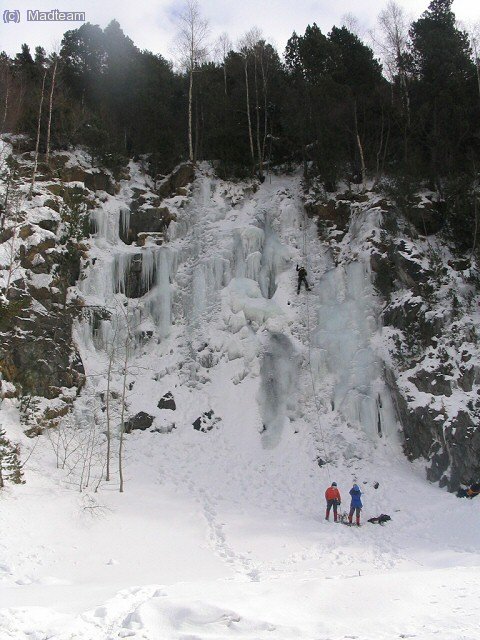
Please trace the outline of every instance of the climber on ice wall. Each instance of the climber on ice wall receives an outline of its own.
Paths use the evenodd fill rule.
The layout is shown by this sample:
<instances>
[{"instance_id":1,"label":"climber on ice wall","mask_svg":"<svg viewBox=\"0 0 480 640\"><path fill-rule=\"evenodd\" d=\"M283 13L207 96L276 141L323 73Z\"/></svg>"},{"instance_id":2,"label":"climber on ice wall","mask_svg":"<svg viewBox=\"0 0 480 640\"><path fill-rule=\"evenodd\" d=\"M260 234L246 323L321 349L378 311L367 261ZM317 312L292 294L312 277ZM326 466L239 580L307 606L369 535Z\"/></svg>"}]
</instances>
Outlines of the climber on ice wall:
<instances>
[{"instance_id":1,"label":"climber on ice wall","mask_svg":"<svg viewBox=\"0 0 480 640\"><path fill-rule=\"evenodd\" d=\"M298 277L297 296L300 292L300 290L302 283L304 284L307 291L310 291L311 289L307 281L307 273L306 269L302 266L303 267L299 267L297 263L296 268L297 273L298 271Z\"/></svg>"}]
</instances>

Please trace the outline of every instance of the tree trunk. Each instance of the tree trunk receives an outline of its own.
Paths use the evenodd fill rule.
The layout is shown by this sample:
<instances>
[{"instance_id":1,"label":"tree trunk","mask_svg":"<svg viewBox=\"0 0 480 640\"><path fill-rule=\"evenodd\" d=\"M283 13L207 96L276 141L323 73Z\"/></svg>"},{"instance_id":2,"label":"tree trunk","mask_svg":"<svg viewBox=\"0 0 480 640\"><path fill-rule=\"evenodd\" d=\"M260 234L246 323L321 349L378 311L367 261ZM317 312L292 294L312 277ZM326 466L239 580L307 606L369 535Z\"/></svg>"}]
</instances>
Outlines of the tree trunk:
<instances>
[{"instance_id":1,"label":"tree trunk","mask_svg":"<svg viewBox=\"0 0 480 640\"><path fill-rule=\"evenodd\" d=\"M50 94L49 105L49 111L47 132L46 153L46 158L45 158L47 165L49 162L50 148L51 126L52 114L53 100L55 85L56 76L58 61L59 60L55 59L52 76L52 81Z\"/></svg>"},{"instance_id":2,"label":"tree trunk","mask_svg":"<svg viewBox=\"0 0 480 640\"><path fill-rule=\"evenodd\" d=\"M384 149L381 168L381 173L383 174L386 162L387 153L388 151L388 146L390 137L391 127L391 123L389 119L385 143L384 145Z\"/></svg>"},{"instance_id":3,"label":"tree trunk","mask_svg":"<svg viewBox=\"0 0 480 640\"><path fill-rule=\"evenodd\" d=\"M123 377L122 398L120 428L119 451L118 455L119 477L119 492L124 492L123 460L124 430L125 408L126 393L127 383L128 363L130 339L130 332L128 316L128 309L127 309L125 317L126 326L125 351Z\"/></svg>"},{"instance_id":4,"label":"tree trunk","mask_svg":"<svg viewBox=\"0 0 480 640\"><path fill-rule=\"evenodd\" d=\"M480 99L480 57L477 56L476 59L476 63L477 81L478 85L479 97Z\"/></svg>"},{"instance_id":5,"label":"tree trunk","mask_svg":"<svg viewBox=\"0 0 480 640\"><path fill-rule=\"evenodd\" d=\"M255 162L254 148L253 141L252 130L250 109L249 92L248 69L248 59L246 54L245 57L245 71L246 93L247 112L248 128L250 148L252 161L252 165L254 168Z\"/></svg>"},{"instance_id":6,"label":"tree trunk","mask_svg":"<svg viewBox=\"0 0 480 640\"><path fill-rule=\"evenodd\" d=\"M46 75L47 71L45 69L43 77L41 96L39 106L38 118L37 127L37 133L35 155L34 165L31 182L28 198L30 200L33 194L33 190L35 183L36 173L38 164L39 146L41 126L41 121L43 105Z\"/></svg>"},{"instance_id":7,"label":"tree trunk","mask_svg":"<svg viewBox=\"0 0 480 640\"><path fill-rule=\"evenodd\" d=\"M437 100L436 96L434 100L433 117L433 140L431 150L431 175L432 173L430 189L434 190L441 187L440 186L437 181L438 152L437 143L438 137L438 133L437 106Z\"/></svg>"},{"instance_id":8,"label":"tree trunk","mask_svg":"<svg viewBox=\"0 0 480 640\"><path fill-rule=\"evenodd\" d=\"M227 88L227 81L226 64L224 59L223 74L224 72L224 86L223 109L223 133L222 148L223 158L225 173L227 172L227 159L228 155L226 142L227 136L227 125L228 121L227 110L228 99Z\"/></svg>"},{"instance_id":9,"label":"tree trunk","mask_svg":"<svg viewBox=\"0 0 480 640\"><path fill-rule=\"evenodd\" d=\"M383 148L384 138L384 109L382 103L381 116L381 121L380 142L379 147L377 152L376 169L376 174L375 183L379 182L380 176L380 172L381 156Z\"/></svg>"},{"instance_id":10,"label":"tree trunk","mask_svg":"<svg viewBox=\"0 0 480 640\"><path fill-rule=\"evenodd\" d=\"M106 405L106 417L107 425L106 434L107 442L106 465L106 482L110 481L110 468L111 446L111 428L110 405L110 394L111 372L113 363L114 355L114 348L112 345L112 351L109 358L107 377Z\"/></svg>"},{"instance_id":11,"label":"tree trunk","mask_svg":"<svg viewBox=\"0 0 480 640\"><path fill-rule=\"evenodd\" d=\"M193 90L193 62L190 69L189 92L189 100L188 125L189 147L189 156L190 162L194 162L193 138L192 127L192 112Z\"/></svg>"},{"instance_id":12,"label":"tree trunk","mask_svg":"<svg viewBox=\"0 0 480 640\"><path fill-rule=\"evenodd\" d=\"M356 100L354 104L354 109L355 131L357 144L360 158L361 168L362 182L362 186L365 187L366 177L366 170L364 156L363 148L360 137L358 129L357 106Z\"/></svg>"},{"instance_id":13,"label":"tree trunk","mask_svg":"<svg viewBox=\"0 0 480 640\"><path fill-rule=\"evenodd\" d=\"M257 148L259 167L259 176L263 178L263 160L262 147L260 141L260 113L259 100L258 89L257 66L257 50L254 53L254 77L255 95L256 117L256 136Z\"/></svg>"},{"instance_id":14,"label":"tree trunk","mask_svg":"<svg viewBox=\"0 0 480 640\"><path fill-rule=\"evenodd\" d=\"M194 129L194 157L196 160L199 156L198 154L199 146L199 123L198 108L199 110L198 101L199 103L198 88L197 90L193 108L195 124Z\"/></svg>"},{"instance_id":15,"label":"tree trunk","mask_svg":"<svg viewBox=\"0 0 480 640\"><path fill-rule=\"evenodd\" d=\"M3 133L5 131L5 127L7 116L8 111L9 95L9 91L10 87L9 82L9 78L7 74L6 75L5 86L6 86L5 90L5 94L4 111L2 125L2 129Z\"/></svg>"},{"instance_id":16,"label":"tree trunk","mask_svg":"<svg viewBox=\"0 0 480 640\"><path fill-rule=\"evenodd\" d=\"M475 224L473 241L472 252L472 257L474 256L476 249L477 244L478 226L478 199L477 194L474 190L474 206Z\"/></svg>"},{"instance_id":17,"label":"tree trunk","mask_svg":"<svg viewBox=\"0 0 480 640\"><path fill-rule=\"evenodd\" d=\"M264 131L262 151L262 157L265 158L265 154L267 138L268 134L268 102L267 98L268 94L267 89L267 75L265 71L264 61L262 57L261 61L262 83L264 98ZM269 166L267 170L269 172ZM271 150L271 143L270 148Z\"/></svg>"}]
</instances>

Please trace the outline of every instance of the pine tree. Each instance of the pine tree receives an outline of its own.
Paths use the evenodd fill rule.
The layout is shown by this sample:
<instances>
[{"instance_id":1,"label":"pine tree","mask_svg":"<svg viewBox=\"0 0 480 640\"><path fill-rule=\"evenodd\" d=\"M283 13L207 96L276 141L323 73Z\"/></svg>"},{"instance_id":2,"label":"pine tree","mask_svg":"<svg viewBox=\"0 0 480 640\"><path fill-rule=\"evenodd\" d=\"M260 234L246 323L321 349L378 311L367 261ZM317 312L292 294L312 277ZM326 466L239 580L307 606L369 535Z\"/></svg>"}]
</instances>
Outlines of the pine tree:
<instances>
[{"instance_id":1,"label":"pine tree","mask_svg":"<svg viewBox=\"0 0 480 640\"><path fill-rule=\"evenodd\" d=\"M426 164L430 174L431 186L439 186L442 178L463 169L469 155L466 151L476 146L476 124L473 117L473 111L476 106L476 71L472 58L467 34L457 27L455 17L451 9L452 0L432 0L428 8L417 21L412 24L410 31L410 70L413 76L412 98L415 115L415 143L422 155L417 158L421 165Z\"/></svg>"},{"instance_id":2,"label":"pine tree","mask_svg":"<svg viewBox=\"0 0 480 640\"><path fill-rule=\"evenodd\" d=\"M4 429L0 428L0 488L4 488L5 481L9 480L11 482L15 484L19 484L23 483L23 476L19 459L19 448L11 443L6 436L6 433Z\"/></svg>"}]
</instances>

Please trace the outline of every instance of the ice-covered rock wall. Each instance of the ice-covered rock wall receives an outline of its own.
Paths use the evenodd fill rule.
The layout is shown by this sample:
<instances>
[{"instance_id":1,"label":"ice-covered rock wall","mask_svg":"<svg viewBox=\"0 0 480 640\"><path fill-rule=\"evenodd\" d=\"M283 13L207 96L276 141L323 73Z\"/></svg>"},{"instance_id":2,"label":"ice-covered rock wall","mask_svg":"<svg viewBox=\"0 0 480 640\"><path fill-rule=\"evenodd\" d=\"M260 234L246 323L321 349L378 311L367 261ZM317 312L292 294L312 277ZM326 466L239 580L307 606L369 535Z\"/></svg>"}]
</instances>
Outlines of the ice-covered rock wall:
<instances>
[{"instance_id":1,"label":"ice-covered rock wall","mask_svg":"<svg viewBox=\"0 0 480 640\"><path fill-rule=\"evenodd\" d=\"M383 365L372 346L379 327L377 305L368 263L358 259L335 268L319 238L314 221L306 221L299 193L300 180L277 178L272 187L263 186L257 195L246 186L234 186L217 178L209 167L201 167L187 197L175 197L164 200L158 210L172 219L161 243L140 240L142 229L138 218L135 223L137 241L131 240L129 231L138 209L128 210L129 197L139 189L140 173L130 166L132 178L93 215L97 231L80 286L90 312L86 313L77 334L91 360L108 357L114 343L122 344L132 333L132 356L140 371L148 358L159 365L167 359L172 369L178 368L178 383L201 395L211 378L210 371L222 362L234 363L232 379L236 385L246 378L257 379L252 401L258 405L258 428L263 446L268 449L278 446L288 425L302 418L313 425L317 418L313 413L320 406L375 438L396 434L396 415L383 380ZM311 259L315 291L295 297L296 263ZM140 394L134 402L139 409L146 410ZM309 374L320 397L314 397ZM305 233L308 237L309 257L305 253ZM161 388L162 372L155 377ZM147 178L142 188L148 192L149 186Z\"/></svg>"},{"instance_id":2,"label":"ice-covered rock wall","mask_svg":"<svg viewBox=\"0 0 480 640\"><path fill-rule=\"evenodd\" d=\"M262 211L247 224L232 228L223 240L221 247L213 245L204 228L213 220L223 220L230 209L223 201L217 202L216 183L210 176L200 175L196 182L191 200L168 230L168 242L164 247L149 243L141 247L125 243L121 238L128 236L128 228L133 215L128 208L129 188L125 187L118 198L110 198L107 206L95 210L92 214L95 232L94 246L91 251L91 264L84 272L83 280L79 284L82 293L94 304L107 307L113 316L117 315L119 305L140 318L139 326L142 330L148 324L154 336L164 340L168 335L173 321L185 320L193 332L199 329L206 316L220 300L219 292L235 280L232 290L232 303L237 314L242 306L249 321L259 319L261 323L269 314L269 304L261 301L271 298L275 292L277 275L287 266L287 253L272 228L266 212ZM244 278L259 288L257 292L245 295L245 288L238 285ZM98 328L90 324L90 332L98 334ZM183 265L182 272L177 280L178 265ZM173 209L179 205L177 197L171 204ZM256 298L258 303L246 303L249 298ZM86 322L91 323L92 316L87 314ZM108 316L101 324L111 322Z\"/></svg>"}]
</instances>

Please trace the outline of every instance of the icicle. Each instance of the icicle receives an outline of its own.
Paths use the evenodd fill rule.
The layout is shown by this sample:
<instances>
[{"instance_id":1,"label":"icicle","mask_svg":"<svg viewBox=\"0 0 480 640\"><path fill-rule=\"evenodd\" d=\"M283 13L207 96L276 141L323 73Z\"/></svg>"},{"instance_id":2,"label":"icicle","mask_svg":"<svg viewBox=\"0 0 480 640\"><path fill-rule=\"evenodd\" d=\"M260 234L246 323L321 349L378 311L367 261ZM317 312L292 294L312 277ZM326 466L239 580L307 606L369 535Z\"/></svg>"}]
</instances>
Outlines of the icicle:
<instances>
[{"instance_id":1,"label":"icicle","mask_svg":"<svg viewBox=\"0 0 480 640\"><path fill-rule=\"evenodd\" d=\"M267 298L272 298L276 290L276 281L278 273L288 267L289 254L288 250L285 246L281 244L267 217L265 221L264 238L261 265L261 271L258 280L263 296Z\"/></svg>"},{"instance_id":2,"label":"icicle","mask_svg":"<svg viewBox=\"0 0 480 640\"><path fill-rule=\"evenodd\" d=\"M241 234L242 243L245 255L259 251L262 251L265 239L265 233L263 229L254 226L250 226L243 230Z\"/></svg>"},{"instance_id":3,"label":"icicle","mask_svg":"<svg viewBox=\"0 0 480 640\"><path fill-rule=\"evenodd\" d=\"M147 247L142 252L142 263L141 284L142 292L148 292L154 284L156 276L156 266L157 258L156 253L159 251L154 247Z\"/></svg>"},{"instance_id":4,"label":"icicle","mask_svg":"<svg viewBox=\"0 0 480 640\"><path fill-rule=\"evenodd\" d=\"M263 447L270 449L276 447L280 441L287 415L287 404L288 412L292 412L295 406L293 401L295 381L298 377L298 360L295 350L291 341L286 335L278 333L271 333L265 349L260 371L261 381L258 396L259 407L264 429L262 435Z\"/></svg>"},{"instance_id":5,"label":"icicle","mask_svg":"<svg viewBox=\"0 0 480 640\"><path fill-rule=\"evenodd\" d=\"M151 316L158 331L159 337L163 339L169 335L171 324L171 287L170 282L174 268L174 259L168 249L160 248L156 253L156 265L155 263L156 280L147 303L147 309Z\"/></svg>"},{"instance_id":6,"label":"icicle","mask_svg":"<svg viewBox=\"0 0 480 640\"><path fill-rule=\"evenodd\" d=\"M128 296L128 282L131 263L132 258L132 254L128 253L121 253L115 256L113 265L114 273L113 278L114 288L113 293L121 293Z\"/></svg>"},{"instance_id":7,"label":"icicle","mask_svg":"<svg viewBox=\"0 0 480 640\"><path fill-rule=\"evenodd\" d=\"M104 235L105 216L101 210L95 210L90 213L90 223L93 228L93 232L99 237L103 237Z\"/></svg>"},{"instance_id":8,"label":"icicle","mask_svg":"<svg viewBox=\"0 0 480 640\"><path fill-rule=\"evenodd\" d=\"M262 254L258 251L257 251L248 255L246 262L246 277L253 280L259 282L261 266Z\"/></svg>"},{"instance_id":9,"label":"icicle","mask_svg":"<svg viewBox=\"0 0 480 640\"><path fill-rule=\"evenodd\" d=\"M245 277L245 251L242 239L241 233L237 230L234 234L234 238L233 240L234 244L233 249L233 271L236 278L241 278Z\"/></svg>"},{"instance_id":10,"label":"icicle","mask_svg":"<svg viewBox=\"0 0 480 640\"><path fill-rule=\"evenodd\" d=\"M126 207L121 209L120 214L120 221L119 228L121 228L121 233L124 238L128 238L128 234L130 227L130 220L131 212L129 208Z\"/></svg>"}]
</instances>

